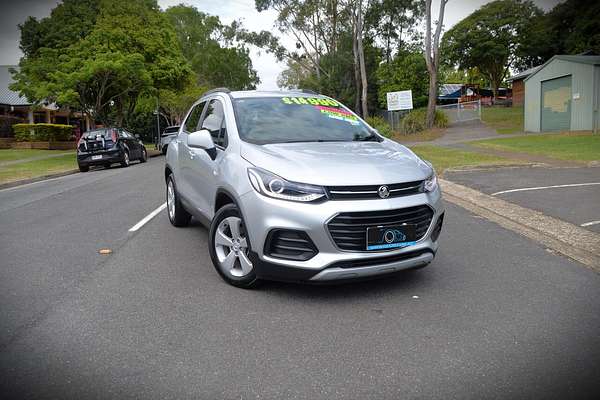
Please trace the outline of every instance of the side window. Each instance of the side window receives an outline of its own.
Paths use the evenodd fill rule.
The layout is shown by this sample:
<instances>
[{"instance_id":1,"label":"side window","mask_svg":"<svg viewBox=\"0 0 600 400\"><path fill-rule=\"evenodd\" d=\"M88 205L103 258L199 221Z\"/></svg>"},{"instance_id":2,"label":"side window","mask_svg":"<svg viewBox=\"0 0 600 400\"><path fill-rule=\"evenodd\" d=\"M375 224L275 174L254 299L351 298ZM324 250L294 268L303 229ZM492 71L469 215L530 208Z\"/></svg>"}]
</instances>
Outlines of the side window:
<instances>
[{"instance_id":1,"label":"side window","mask_svg":"<svg viewBox=\"0 0 600 400\"><path fill-rule=\"evenodd\" d=\"M183 130L189 133L194 132L198 130L198 124L204 107L207 102L202 102L195 106L190 113L184 124Z\"/></svg>"},{"instance_id":2,"label":"side window","mask_svg":"<svg viewBox=\"0 0 600 400\"><path fill-rule=\"evenodd\" d=\"M218 146L225 147L223 140L222 129L224 121L224 112L222 102L215 99L211 100L207 108L202 125L202 129L207 129L210 133L213 139L213 142Z\"/></svg>"},{"instance_id":3,"label":"side window","mask_svg":"<svg viewBox=\"0 0 600 400\"><path fill-rule=\"evenodd\" d=\"M226 148L228 144L228 140L227 133L225 118L223 118L221 129L220 139L222 143L222 147Z\"/></svg>"}]
</instances>

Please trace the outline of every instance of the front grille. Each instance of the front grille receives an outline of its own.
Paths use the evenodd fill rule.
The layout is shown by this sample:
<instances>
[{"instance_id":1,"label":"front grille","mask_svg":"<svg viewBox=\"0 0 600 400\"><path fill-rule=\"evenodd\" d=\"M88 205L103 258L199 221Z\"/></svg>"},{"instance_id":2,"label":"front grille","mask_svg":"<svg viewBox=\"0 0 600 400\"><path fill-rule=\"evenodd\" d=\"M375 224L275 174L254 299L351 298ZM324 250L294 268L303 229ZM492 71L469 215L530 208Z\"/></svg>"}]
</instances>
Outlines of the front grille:
<instances>
[{"instance_id":1,"label":"front grille","mask_svg":"<svg viewBox=\"0 0 600 400\"><path fill-rule=\"evenodd\" d=\"M379 199L378 189L382 186L387 186L389 193L389 198L399 197L417 194L422 192L421 191L423 181L412 181L414 182L409 182L385 185L348 186L335 186L327 187L330 200L349 200L372 199Z\"/></svg>"},{"instance_id":2,"label":"front grille","mask_svg":"<svg viewBox=\"0 0 600 400\"><path fill-rule=\"evenodd\" d=\"M426 233L432 220L434 213L432 209L426 205L422 205L408 208L380 211L358 212L350 212L340 213L328 222L327 226L332 237L336 245L342 250L361 251L366 251L366 232L368 227L401 225L403 223L416 225L416 240L420 240Z\"/></svg>"},{"instance_id":3,"label":"front grille","mask_svg":"<svg viewBox=\"0 0 600 400\"><path fill-rule=\"evenodd\" d=\"M308 260L318 253L317 248L305 232L294 230L275 229L271 231L267 237L265 244L265 253L269 256L277 258L300 261L304 261Z\"/></svg>"}]
</instances>

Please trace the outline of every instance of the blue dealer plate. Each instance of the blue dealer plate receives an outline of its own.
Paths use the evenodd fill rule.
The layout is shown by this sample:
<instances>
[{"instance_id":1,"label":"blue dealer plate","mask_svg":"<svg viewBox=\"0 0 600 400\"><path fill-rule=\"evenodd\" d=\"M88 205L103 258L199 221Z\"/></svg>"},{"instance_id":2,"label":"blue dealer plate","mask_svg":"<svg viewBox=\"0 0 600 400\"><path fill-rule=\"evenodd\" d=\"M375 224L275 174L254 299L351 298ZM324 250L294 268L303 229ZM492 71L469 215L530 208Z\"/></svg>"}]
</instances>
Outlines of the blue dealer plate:
<instances>
[{"instance_id":1,"label":"blue dealer plate","mask_svg":"<svg viewBox=\"0 0 600 400\"><path fill-rule=\"evenodd\" d=\"M367 250L380 250L396 248L400 248L416 244L415 224L402 224L404 225L390 226L385 226L367 227Z\"/></svg>"}]
</instances>

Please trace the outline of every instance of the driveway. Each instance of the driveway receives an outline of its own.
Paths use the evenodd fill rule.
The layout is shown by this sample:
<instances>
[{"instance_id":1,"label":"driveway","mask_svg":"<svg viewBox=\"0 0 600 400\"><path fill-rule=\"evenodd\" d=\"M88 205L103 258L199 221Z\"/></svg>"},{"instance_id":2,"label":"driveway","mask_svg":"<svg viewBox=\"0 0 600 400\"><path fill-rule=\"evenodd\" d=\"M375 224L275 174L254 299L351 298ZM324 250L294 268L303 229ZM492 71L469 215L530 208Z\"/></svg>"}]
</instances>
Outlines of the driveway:
<instances>
[{"instance_id":1,"label":"driveway","mask_svg":"<svg viewBox=\"0 0 600 400\"><path fill-rule=\"evenodd\" d=\"M486 170L464 171L446 171L444 175L446 179L475 189L480 191L569 222L589 230L600 233L600 167L578 168L536 168L526 167L524 168L502 168Z\"/></svg>"},{"instance_id":2,"label":"driveway","mask_svg":"<svg viewBox=\"0 0 600 400\"><path fill-rule=\"evenodd\" d=\"M164 202L163 159L159 158L125 169L101 170L0 191L0 398L165 398L360 399L420 399L593 398L600 394L600 275L572 261L548 252L542 246L449 204L439 255L429 268L375 281L337 286L312 286L269 282L256 291L232 288L221 281L209 261L206 229L197 223L179 230L170 225L164 209L133 233L128 230ZM111 247L112 255L100 256L97 249Z\"/></svg>"}]
</instances>

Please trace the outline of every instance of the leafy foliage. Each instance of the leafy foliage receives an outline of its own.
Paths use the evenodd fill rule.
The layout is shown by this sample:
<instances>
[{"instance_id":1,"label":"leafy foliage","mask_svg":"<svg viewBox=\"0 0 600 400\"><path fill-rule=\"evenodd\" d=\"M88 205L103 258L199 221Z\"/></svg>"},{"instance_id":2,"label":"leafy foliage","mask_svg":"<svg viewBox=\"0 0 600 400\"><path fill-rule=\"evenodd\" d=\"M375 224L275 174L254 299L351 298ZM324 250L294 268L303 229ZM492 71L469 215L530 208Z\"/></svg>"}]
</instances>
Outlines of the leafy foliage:
<instances>
[{"instance_id":1,"label":"leafy foliage","mask_svg":"<svg viewBox=\"0 0 600 400\"><path fill-rule=\"evenodd\" d=\"M72 140L73 132L73 126L69 125L57 124L39 123L37 124L14 124L12 127L14 131L16 140L20 142L49 141L67 141Z\"/></svg>"},{"instance_id":2,"label":"leafy foliage","mask_svg":"<svg viewBox=\"0 0 600 400\"><path fill-rule=\"evenodd\" d=\"M167 9L165 13L174 28L184 56L188 60L195 75L196 83L202 87L227 87L238 90L254 89L260 80L256 72L253 68L248 49L244 43L235 40L241 27L237 21L228 26L223 25L218 17L206 14L191 6L179 5Z\"/></svg>"},{"instance_id":3,"label":"leafy foliage","mask_svg":"<svg viewBox=\"0 0 600 400\"><path fill-rule=\"evenodd\" d=\"M447 63L451 65L457 65L462 69L477 67L490 81L495 92L506 75L510 67L518 64L519 58L522 54L519 50L522 38L533 20L541 14L541 10L528 1L514 0L497 0L483 6L461 21L444 34L442 42L442 52Z\"/></svg>"},{"instance_id":4,"label":"leafy foliage","mask_svg":"<svg viewBox=\"0 0 600 400\"><path fill-rule=\"evenodd\" d=\"M410 112L402 119L401 128L402 133L409 134L413 134L419 132L423 130L427 127L426 120L427 108L418 108L420 109L415 109ZM448 118L443 112L439 110L435 110L434 122L433 126L439 128L443 128L447 127L448 123Z\"/></svg>"},{"instance_id":5,"label":"leafy foliage","mask_svg":"<svg viewBox=\"0 0 600 400\"><path fill-rule=\"evenodd\" d=\"M517 65L518 69L524 69L539 65L546 61L556 54L576 54L589 51L600 55L600 2L585 0L568 0L557 5L547 13L534 19L522 38L522 43L519 49L519 55L521 62Z\"/></svg>"},{"instance_id":6,"label":"leafy foliage","mask_svg":"<svg viewBox=\"0 0 600 400\"><path fill-rule=\"evenodd\" d=\"M183 57L174 31L154 0L134 0L125 2L117 0L102 0L98 3L67 0L63 5L76 9L85 21L68 19L68 13L59 6L52 12L51 16L39 22L37 28L34 21L30 20L20 29L24 32L20 46L28 50L20 63L20 71L14 75L16 81L11 88L21 91L33 102L52 102L89 112L93 119L97 119L106 125L112 124L123 125L125 119L134 112L139 96L152 93L162 88L177 88L191 71ZM51 39L45 32L75 32L81 22L84 27L79 36L71 34L61 39Z\"/></svg>"},{"instance_id":7,"label":"leafy foliage","mask_svg":"<svg viewBox=\"0 0 600 400\"><path fill-rule=\"evenodd\" d=\"M387 121L383 117L377 116L370 116L372 117L367 117L366 122L372 127L378 131L379 133L387 138L391 138L394 133L391 127Z\"/></svg>"},{"instance_id":8,"label":"leafy foliage","mask_svg":"<svg viewBox=\"0 0 600 400\"><path fill-rule=\"evenodd\" d=\"M413 103L414 107L424 107L427 103L428 81L423 78L427 76L427 69L424 58L420 52L414 51L400 51L394 58L390 64L381 64L376 73L377 79L379 83L378 92L378 101L380 107L385 108L387 103L386 93L390 92L412 89Z\"/></svg>"}]
</instances>

